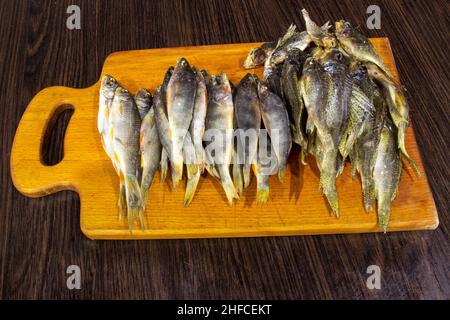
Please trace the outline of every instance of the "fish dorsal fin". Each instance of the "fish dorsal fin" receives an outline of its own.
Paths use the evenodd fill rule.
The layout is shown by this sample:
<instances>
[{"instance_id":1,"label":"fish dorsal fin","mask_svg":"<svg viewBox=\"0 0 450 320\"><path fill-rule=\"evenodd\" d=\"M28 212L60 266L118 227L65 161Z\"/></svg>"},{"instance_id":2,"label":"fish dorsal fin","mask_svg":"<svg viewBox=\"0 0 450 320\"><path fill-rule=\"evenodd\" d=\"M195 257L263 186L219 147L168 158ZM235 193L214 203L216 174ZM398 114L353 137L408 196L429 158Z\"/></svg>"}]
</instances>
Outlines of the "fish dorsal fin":
<instances>
[{"instance_id":1,"label":"fish dorsal fin","mask_svg":"<svg viewBox=\"0 0 450 320\"><path fill-rule=\"evenodd\" d=\"M325 24L320 27L320 29L321 29L323 33L328 33L328 30L331 28L330 21L327 21Z\"/></svg>"},{"instance_id":2,"label":"fish dorsal fin","mask_svg":"<svg viewBox=\"0 0 450 320\"><path fill-rule=\"evenodd\" d=\"M296 26L293 24L291 24L282 38L280 38L277 44L277 47L279 47L285 44L296 32Z\"/></svg>"}]
</instances>

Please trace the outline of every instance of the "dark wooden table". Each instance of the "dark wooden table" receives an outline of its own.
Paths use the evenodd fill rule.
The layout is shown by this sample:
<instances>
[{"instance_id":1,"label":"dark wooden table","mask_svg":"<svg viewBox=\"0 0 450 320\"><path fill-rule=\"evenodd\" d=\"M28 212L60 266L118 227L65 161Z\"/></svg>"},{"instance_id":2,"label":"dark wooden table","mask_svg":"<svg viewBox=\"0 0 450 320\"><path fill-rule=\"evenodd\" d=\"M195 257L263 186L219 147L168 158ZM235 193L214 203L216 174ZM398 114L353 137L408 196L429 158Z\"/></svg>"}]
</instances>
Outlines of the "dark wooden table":
<instances>
[{"instance_id":1,"label":"dark wooden table","mask_svg":"<svg viewBox=\"0 0 450 320\"><path fill-rule=\"evenodd\" d=\"M450 298L449 193L449 77L449 1L282 1L80 1L1 1L0 8L0 141L1 149L0 212L0 299L47 298L199 299L222 298L245 299L303 299ZM440 217L440 227L434 231L375 234L258 238L140 241L90 241L82 235L79 226L79 196L73 192L62 192L39 199L24 198L12 185L9 169L10 153L13 137L21 116L32 97L43 88L54 85L82 88L97 82L104 60L110 53L121 50L274 40L292 23L303 26L300 10L306 7L313 18L322 21L345 18L361 26L363 32L372 37L387 36L391 41L402 83L407 87L413 122L428 177ZM366 30L366 8L371 4L378 4L382 10L381 30ZM81 290L67 290L66 285L66 267L73 264L81 266ZM367 266L379 265L382 273L381 290L370 290L366 288ZM62 153L63 126L59 124L54 131L48 157L55 162ZM67 8L72 3L81 7L81 30L66 29Z\"/></svg>"}]
</instances>

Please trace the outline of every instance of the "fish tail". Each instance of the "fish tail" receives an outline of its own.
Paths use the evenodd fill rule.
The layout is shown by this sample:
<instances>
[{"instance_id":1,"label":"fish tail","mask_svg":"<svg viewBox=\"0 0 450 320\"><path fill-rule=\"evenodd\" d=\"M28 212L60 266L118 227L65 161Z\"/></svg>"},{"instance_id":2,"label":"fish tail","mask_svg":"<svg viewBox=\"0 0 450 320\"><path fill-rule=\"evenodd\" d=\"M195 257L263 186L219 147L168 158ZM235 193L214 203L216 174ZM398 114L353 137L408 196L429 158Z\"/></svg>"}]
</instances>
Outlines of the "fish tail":
<instances>
[{"instance_id":1,"label":"fish tail","mask_svg":"<svg viewBox=\"0 0 450 320\"><path fill-rule=\"evenodd\" d=\"M141 188L142 206L142 212L145 212L147 200L148 200L148 192L149 188L148 187L146 188Z\"/></svg>"},{"instance_id":2,"label":"fish tail","mask_svg":"<svg viewBox=\"0 0 450 320\"><path fill-rule=\"evenodd\" d=\"M136 177L132 176L127 176L129 177L125 177L125 184L128 215L128 220L130 231L131 233L133 228L135 219L139 219L141 227L144 231L145 226L144 225L144 220L142 208L142 194L141 189Z\"/></svg>"},{"instance_id":3,"label":"fish tail","mask_svg":"<svg viewBox=\"0 0 450 320\"><path fill-rule=\"evenodd\" d=\"M406 150L405 143L405 135L407 128L407 123L405 122L401 122L398 126L398 145L401 152L404 157L408 162L411 167L416 173L420 179L422 175L420 170L417 165L411 158L407 152Z\"/></svg>"},{"instance_id":4,"label":"fish tail","mask_svg":"<svg viewBox=\"0 0 450 320\"><path fill-rule=\"evenodd\" d=\"M244 183L242 174L241 165L235 163L234 165L233 163L233 179L236 190L239 196L240 194L241 196L243 189Z\"/></svg>"},{"instance_id":5,"label":"fish tail","mask_svg":"<svg viewBox=\"0 0 450 320\"><path fill-rule=\"evenodd\" d=\"M245 188L247 188L249 186L251 179L250 180L251 175L250 168L251 170L251 165L249 164L244 164L242 168L243 179L244 187Z\"/></svg>"},{"instance_id":6,"label":"fish tail","mask_svg":"<svg viewBox=\"0 0 450 320\"><path fill-rule=\"evenodd\" d=\"M379 225L382 229L385 234L387 231L388 226L390 218L390 201L380 201L378 204L378 223Z\"/></svg>"},{"instance_id":7,"label":"fish tail","mask_svg":"<svg viewBox=\"0 0 450 320\"><path fill-rule=\"evenodd\" d=\"M322 173L320 177L320 186L322 190L322 191L326 197L332 211L336 218L339 218L340 212L339 214L339 209L338 196L335 183L335 176L324 173Z\"/></svg>"},{"instance_id":8,"label":"fish tail","mask_svg":"<svg viewBox=\"0 0 450 320\"><path fill-rule=\"evenodd\" d=\"M237 193L234 185L228 170L228 165L220 170L221 183L226 194L229 204L232 205L234 200L235 199L239 199L239 195Z\"/></svg>"},{"instance_id":9,"label":"fish tail","mask_svg":"<svg viewBox=\"0 0 450 320\"><path fill-rule=\"evenodd\" d=\"M194 196L200 177L201 172L197 171L192 177L187 179L186 189L184 199L184 205L185 207L189 206Z\"/></svg>"},{"instance_id":10,"label":"fish tail","mask_svg":"<svg viewBox=\"0 0 450 320\"><path fill-rule=\"evenodd\" d=\"M196 156L196 162L202 174L204 172L205 166L205 152L202 146L197 146L195 154Z\"/></svg>"},{"instance_id":11,"label":"fish tail","mask_svg":"<svg viewBox=\"0 0 450 320\"><path fill-rule=\"evenodd\" d=\"M302 149L299 156L300 163L303 165L307 165L306 158L307 153L306 153L305 149L302 148Z\"/></svg>"},{"instance_id":12,"label":"fish tail","mask_svg":"<svg viewBox=\"0 0 450 320\"><path fill-rule=\"evenodd\" d=\"M213 165L207 165L205 166L208 173L212 176L216 178L220 179L220 176L218 172L217 171L216 167Z\"/></svg>"},{"instance_id":13,"label":"fish tail","mask_svg":"<svg viewBox=\"0 0 450 320\"><path fill-rule=\"evenodd\" d=\"M257 190L256 201L261 204L267 202L269 195L269 176L260 174L258 174L257 177Z\"/></svg>"},{"instance_id":14,"label":"fish tail","mask_svg":"<svg viewBox=\"0 0 450 320\"><path fill-rule=\"evenodd\" d=\"M373 203L374 199L373 194L373 190L372 182L367 178L361 177L362 181L363 197L364 207L366 212L372 212L373 210Z\"/></svg>"},{"instance_id":15,"label":"fish tail","mask_svg":"<svg viewBox=\"0 0 450 320\"><path fill-rule=\"evenodd\" d=\"M148 191L153 182L154 172L149 172L148 168L144 167L141 184L142 204L142 209L144 213L147 201L148 195Z\"/></svg>"},{"instance_id":16,"label":"fish tail","mask_svg":"<svg viewBox=\"0 0 450 320\"><path fill-rule=\"evenodd\" d=\"M126 190L123 179L123 175L121 179L120 177L119 194L118 204L119 212L119 219L121 220L125 216L127 204L126 203Z\"/></svg>"},{"instance_id":17,"label":"fish tail","mask_svg":"<svg viewBox=\"0 0 450 320\"><path fill-rule=\"evenodd\" d=\"M286 166L283 166L285 167L279 169L278 176L280 182L283 183L285 179L286 170Z\"/></svg>"},{"instance_id":18,"label":"fish tail","mask_svg":"<svg viewBox=\"0 0 450 320\"><path fill-rule=\"evenodd\" d=\"M161 176L161 181L164 182L167 176L168 166L168 160L167 153L164 148L162 151L160 164Z\"/></svg>"},{"instance_id":19,"label":"fish tail","mask_svg":"<svg viewBox=\"0 0 450 320\"><path fill-rule=\"evenodd\" d=\"M183 164L182 161L180 165L180 163L173 163L171 167L172 179L173 184L173 188L176 189L178 185L179 181L183 180L182 179L183 169Z\"/></svg>"},{"instance_id":20,"label":"fish tail","mask_svg":"<svg viewBox=\"0 0 450 320\"><path fill-rule=\"evenodd\" d=\"M349 133L348 134L344 134L343 138L340 143L338 149L344 160L345 160L351 151L353 147L355 141L356 135Z\"/></svg>"},{"instance_id":21,"label":"fish tail","mask_svg":"<svg viewBox=\"0 0 450 320\"><path fill-rule=\"evenodd\" d=\"M195 164L186 164L186 170L188 179L190 179L196 175L200 170L198 166Z\"/></svg>"}]
</instances>

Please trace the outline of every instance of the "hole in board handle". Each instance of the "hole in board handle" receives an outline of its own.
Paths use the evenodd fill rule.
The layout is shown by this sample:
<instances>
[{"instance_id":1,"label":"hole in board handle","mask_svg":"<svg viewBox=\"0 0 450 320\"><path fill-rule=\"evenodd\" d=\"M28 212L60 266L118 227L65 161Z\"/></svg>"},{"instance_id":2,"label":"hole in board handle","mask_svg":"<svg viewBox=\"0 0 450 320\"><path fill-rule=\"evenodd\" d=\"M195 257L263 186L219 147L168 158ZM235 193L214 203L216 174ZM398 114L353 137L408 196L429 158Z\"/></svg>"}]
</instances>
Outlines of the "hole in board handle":
<instances>
[{"instance_id":1,"label":"hole in board handle","mask_svg":"<svg viewBox=\"0 0 450 320\"><path fill-rule=\"evenodd\" d=\"M41 146L41 160L42 164L49 166L58 164L62 160L64 156L64 143L65 133L69 122L74 112L74 107L68 104L64 104L59 106L54 112L49 121L47 126Z\"/></svg>"}]
</instances>

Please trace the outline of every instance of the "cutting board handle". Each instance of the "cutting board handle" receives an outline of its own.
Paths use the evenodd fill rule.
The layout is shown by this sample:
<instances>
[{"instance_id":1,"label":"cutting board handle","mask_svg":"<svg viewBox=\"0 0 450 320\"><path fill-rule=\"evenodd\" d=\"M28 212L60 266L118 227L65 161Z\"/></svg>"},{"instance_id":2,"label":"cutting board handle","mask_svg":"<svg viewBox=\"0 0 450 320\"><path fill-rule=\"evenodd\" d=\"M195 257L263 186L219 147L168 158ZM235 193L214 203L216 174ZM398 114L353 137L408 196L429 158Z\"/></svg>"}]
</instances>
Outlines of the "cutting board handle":
<instances>
[{"instance_id":1,"label":"cutting board handle","mask_svg":"<svg viewBox=\"0 0 450 320\"><path fill-rule=\"evenodd\" d=\"M75 89L66 87L56 86L47 88L38 93L31 101L27 107L21 119L14 138L11 154L11 174L13 182L16 188L23 194L30 197L39 197L67 189L75 190L76 188L70 175L70 170L65 169L67 164L63 157L62 161L55 165L48 166L43 163L42 147L48 126L53 124L60 112L67 108L67 105L71 105L74 110L71 120L75 117L76 109L74 102L81 91L87 89Z\"/></svg>"}]
</instances>

